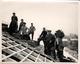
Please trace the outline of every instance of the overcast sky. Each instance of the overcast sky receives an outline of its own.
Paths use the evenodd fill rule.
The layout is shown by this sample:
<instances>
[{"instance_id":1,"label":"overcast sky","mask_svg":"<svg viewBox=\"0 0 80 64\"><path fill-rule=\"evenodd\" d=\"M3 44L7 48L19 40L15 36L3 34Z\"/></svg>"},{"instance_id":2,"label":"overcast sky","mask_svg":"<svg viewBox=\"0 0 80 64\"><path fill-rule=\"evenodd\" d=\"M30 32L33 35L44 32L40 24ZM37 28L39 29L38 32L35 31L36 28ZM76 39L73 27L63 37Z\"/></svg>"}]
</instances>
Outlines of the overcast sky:
<instances>
[{"instance_id":1,"label":"overcast sky","mask_svg":"<svg viewBox=\"0 0 80 64\"><path fill-rule=\"evenodd\" d=\"M13 12L15 12L18 18L19 19L18 24L20 23L20 19L23 18L26 23L27 23L26 26L29 27L31 22L33 22L36 28L36 33L35 31L36 35L35 33L35 40L41 32L43 27L46 27L47 29L51 29L53 34L56 30L61 29L63 30L66 35L71 34L69 33L73 33L77 34L78 32L78 25L77 27L78 23L78 10L77 5L79 4L75 3L41 3L37 2L39 3L35 3L19 2L4 2L0 4L0 10L1 8L0 13L0 21L4 22L2 23L7 23L9 26L11 19L10 21Z\"/></svg>"}]
</instances>

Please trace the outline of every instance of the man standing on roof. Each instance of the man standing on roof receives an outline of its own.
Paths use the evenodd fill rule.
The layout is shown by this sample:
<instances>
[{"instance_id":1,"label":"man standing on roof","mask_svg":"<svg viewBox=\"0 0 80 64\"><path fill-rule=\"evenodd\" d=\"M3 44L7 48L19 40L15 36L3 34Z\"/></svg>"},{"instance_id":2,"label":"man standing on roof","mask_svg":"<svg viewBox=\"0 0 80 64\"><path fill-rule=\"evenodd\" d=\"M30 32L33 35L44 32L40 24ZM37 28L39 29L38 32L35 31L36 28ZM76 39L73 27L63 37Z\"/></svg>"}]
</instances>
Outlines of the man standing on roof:
<instances>
[{"instance_id":1,"label":"man standing on roof","mask_svg":"<svg viewBox=\"0 0 80 64\"><path fill-rule=\"evenodd\" d=\"M64 36L65 36L63 31L61 30L57 30L55 34L56 38L56 43L57 55L60 61L62 62L64 57L63 52L64 47L63 42L62 40Z\"/></svg>"},{"instance_id":2,"label":"man standing on roof","mask_svg":"<svg viewBox=\"0 0 80 64\"><path fill-rule=\"evenodd\" d=\"M19 32L24 23L24 20L22 18L19 26Z\"/></svg>"},{"instance_id":3,"label":"man standing on roof","mask_svg":"<svg viewBox=\"0 0 80 64\"><path fill-rule=\"evenodd\" d=\"M35 29L36 30L34 26L33 27L33 23L31 23L31 25L29 29L29 34L31 34L32 38L31 38L33 41L34 33Z\"/></svg>"},{"instance_id":4,"label":"man standing on roof","mask_svg":"<svg viewBox=\"0 0 80 64\"><path fill-rule=\"evenodd\" d=\"M38 42L37 40L38 46L41 40L44 42L45 36L47 35L47 31L46 31L45 27L44 27L42 32L38 39Z\"/></svg>"},{"instance_id":5,"label":"man standing on roof","mask_svg":"<svg viewBox=\"0 0 80 64\"><path fill-rule=\"evenodd\" d=\"M9 33L12 34L17 32L18 25L18 21L17 23L18 19L16 15L16 13L13 13L13 16L11 18L11 22L9 28Z\"/></svg>"},{"instance_id":6,"label":"man standing on roof","mask_svg":"<svg viewBox=\"0 0 80 64\"><path fill-rule=\"evenodd\" d=\"M22 39L29 40L30 40L30 38L27 32L28 28L26 27L26 23L24 21L23 24L20 30L20 34L22 35Z\"/></svg>"}]
</instances>

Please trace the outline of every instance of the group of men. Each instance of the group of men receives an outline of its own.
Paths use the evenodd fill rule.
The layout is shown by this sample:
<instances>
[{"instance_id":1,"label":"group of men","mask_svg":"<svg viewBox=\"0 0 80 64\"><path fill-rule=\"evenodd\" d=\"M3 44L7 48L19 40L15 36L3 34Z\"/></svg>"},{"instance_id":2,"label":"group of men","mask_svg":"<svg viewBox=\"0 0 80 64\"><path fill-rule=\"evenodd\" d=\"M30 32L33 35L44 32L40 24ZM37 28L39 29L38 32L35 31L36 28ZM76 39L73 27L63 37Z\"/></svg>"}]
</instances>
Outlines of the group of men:
<instances>
[{"instance_id":1,"label":"group of men","mask_svg":"<svg viewBox=\"0 0 80 64\"><path fill-rule=\"evenodd\" d=\"M30 36L29 36L31 33L32 37L31 39L33 40L34 34L35 29L36 30L34 26L33 27L33 23L32 22L30 28L26 27L26 24L22 18L21 20L19 28L19 31L18 28L18 19L15 12L14 14L13 12L13 16L11 17L11 21L8 32L12 35L14 33L19 33L21 35L22 39L30 40Z\"/></svg>"},{"instance_id":2,"label":"group of men","mask_svg":"<svg viewBox=\"0 0 80 64\"><path fill-rule=\"evenodd\" d=\"M46 30L44 27L43 30L40 36L39 37L37 42L38 42L39 45L40 41L43 41L44 43L44 52L46 55L50 55L53 56L54 60L55 59L59 58L60 61L63 61L64 55L63 54L63 50L64 48L62 40L64 36L64 34L62 30L57 30L54 35L53 33L52 35L51 30Z\"/></svg>"},{"instance_id":3,"label":"group of men","mask_svg":"<svg viewBox=\"0 0 80 64\"><path fill-rule=\"evenodd\" d=\"M43 30L37 41L37 42L39 46L40 41L42 40L44 42L44 52L46 55L52 55L54 59L56 59L56 56L59 58L60 61L62 61L64 56L63 54L63 49L64 49L63 43L62 40L64 36L64 34L62 30L58 30L55 32L55 34L53 34L51 33L51 30L47 30L44 27ZM29 36L31 34L32 35L32 40L33 40L34 32L36 30L35 27L34 27L32 22L30 28L26 27L26 24L23 19L21 19L21 23L20 23L19 30L17 30L18 29L18 19L15 13L13 13L13 16L11 17L11 22L9 27L9 32L12 35L13 33L17 33L17 32L21 34L21 36L23 39L30 40L30 37ZM57 50L57 53L56 53ZM27 31L27 32L26 31ZM57 54L57 55L56 55Z\"/></svg>"}]
</instances>

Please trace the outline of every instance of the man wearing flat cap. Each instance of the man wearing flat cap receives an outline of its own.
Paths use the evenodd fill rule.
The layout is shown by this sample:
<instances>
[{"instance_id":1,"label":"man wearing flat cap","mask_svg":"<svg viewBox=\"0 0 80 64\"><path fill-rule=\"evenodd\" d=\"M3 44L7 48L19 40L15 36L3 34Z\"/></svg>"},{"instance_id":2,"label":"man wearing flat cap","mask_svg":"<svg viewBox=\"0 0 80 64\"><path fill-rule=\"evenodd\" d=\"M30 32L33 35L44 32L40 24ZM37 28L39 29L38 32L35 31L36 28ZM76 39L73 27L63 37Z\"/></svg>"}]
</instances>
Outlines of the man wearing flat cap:
<instances>
[{"instance_id":1,"label":"man wearing flat cap","mask_svg":"<svg viewBox=\"0 0 80 64\"><path fill-rule=\"evenodd\" d=\"M48 55L51 55L51 51L52 53L51 48L54 47L55 38L53 34L52 35L51 30L47 30L47 34L45 38L45 42L44 45L45 43L44 49L44 53Z\"/></svg>"}]
</instances>

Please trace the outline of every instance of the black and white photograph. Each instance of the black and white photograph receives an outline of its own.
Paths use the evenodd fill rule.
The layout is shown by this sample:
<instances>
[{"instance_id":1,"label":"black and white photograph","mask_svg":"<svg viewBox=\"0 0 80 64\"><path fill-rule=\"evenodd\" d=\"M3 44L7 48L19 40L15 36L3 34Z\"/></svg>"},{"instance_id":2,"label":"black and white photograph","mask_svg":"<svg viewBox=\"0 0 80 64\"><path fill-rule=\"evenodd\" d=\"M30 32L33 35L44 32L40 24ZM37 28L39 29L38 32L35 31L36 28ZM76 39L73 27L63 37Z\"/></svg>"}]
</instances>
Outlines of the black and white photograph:
<instances>
[{"instance_id":1,"label":"black and white photograph","mask_svg":"<svg viewBox=\"0 0 80 64\"><path fill-rule=\"evenodd\" d=\"M2 57L1 61L4 63L5 62L39 62L58 62L68 63L66 62L77 63L78 61L78 3L76 2L1 2L0 7L2 10L0 12L0 18L2 27L1 28L2 33L0 34L2 35L1 38L2 44L1 42L2 50Z\"/></svg>"}]
</instances>

